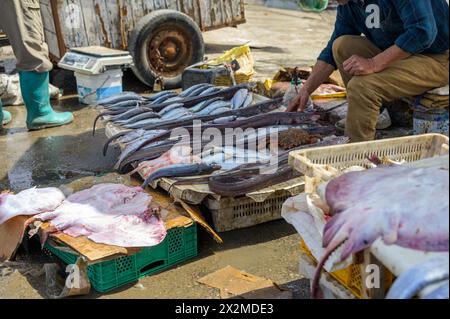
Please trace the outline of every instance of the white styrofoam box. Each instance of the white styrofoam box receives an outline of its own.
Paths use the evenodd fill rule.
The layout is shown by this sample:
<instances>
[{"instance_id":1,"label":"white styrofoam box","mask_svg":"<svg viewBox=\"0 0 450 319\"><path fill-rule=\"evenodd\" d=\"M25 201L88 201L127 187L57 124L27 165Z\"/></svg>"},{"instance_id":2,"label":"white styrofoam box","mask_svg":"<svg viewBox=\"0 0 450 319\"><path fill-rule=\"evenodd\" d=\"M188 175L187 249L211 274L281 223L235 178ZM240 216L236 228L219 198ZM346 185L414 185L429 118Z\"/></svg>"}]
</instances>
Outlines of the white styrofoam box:
<instances>
[{"instance_id":1,"label":"white styrofoam box","mask_svg":"<svg viewBox=\"0 0 450 319\"><path fill-rule=\"evenodd\" d=\"M122 70L118 69L109 70L101 74L95 75L88 75L75 72L75 75L77 83L77 89L79 97L81 103L86 104L94 104L98 100L112 95L118 93L122 93L122 78L123 74Z\"/></svg>"}]
</instances>

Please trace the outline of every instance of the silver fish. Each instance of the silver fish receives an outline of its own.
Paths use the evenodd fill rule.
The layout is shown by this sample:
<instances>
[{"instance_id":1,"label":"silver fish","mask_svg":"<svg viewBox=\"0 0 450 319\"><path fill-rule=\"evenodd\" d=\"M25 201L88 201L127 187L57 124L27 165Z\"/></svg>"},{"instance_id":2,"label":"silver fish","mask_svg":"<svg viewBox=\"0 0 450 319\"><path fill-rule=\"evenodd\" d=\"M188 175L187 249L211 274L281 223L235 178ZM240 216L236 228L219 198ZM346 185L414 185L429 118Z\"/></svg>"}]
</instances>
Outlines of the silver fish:
<instances>
[{"instance_id":1,"label":"silver fish","mask_svg":"<svg viewBox=\"0 0 450 319\"><path fill-rule=\"evenodd\" d=\"M181 93L178 95L181 97L187 97L194 91L201 87L204 87L209 85L211 84L205 83L201 83L196 85L195 85L185 90Z\"/></svg>"},{"instance_id":2,"label":"silver fish","mask_svg":"<svg viewBox=\"0 0 450 319\"><path fill-rule=\"evenodd\" d=\"M213 124L222 124L231 122L235 120L236 120L236 116L232 115L233 116L229 116L217 118L212 121Z\"/></svg>"},{"instance_id":3,"label":"silver fish","mask_svg":"<svg viewBox=\"0 0 450 319\"><path fill-rule=\"evenodd\" d=\"M191 115L191 112L184 108L179 108L167 113L162 117L164 120L168 120L178 118L180 118L186 115Z\"/></svg>"},{"instance_id":4,"label":"silver fish","mask_svg":"<svg viewBox=\"0 0 450 319\"><path fill-rule=\"evenodd\" d=\"M182 103L175 103L166 107L159 112L158 113L162 118L166 113L170 112L175 109L177 109L183 107L184 104Z\"/></svg>"},{"instance_id":5,"label":"silver fish","mask_svg":"<svg viewBox=\"0 0 450 319\"><path fill-rule=\"evenodd\" d=\"M247 95L247 96L242 106L241 107L241 108L245 108L251 105L253 101L253 93L251 92L250 91Z\"/></svg>"},{"instance_id":6,"label":"silver fish","mask_svg":"<svg viewBox=\"0 0 450 319\"><path fill-rule=\"evenodd\" d=\"M152 101L150 105L155 105L163 103L170 98L177 96L177 93L175 92L170 92L156 99L157 100Z\"/></svg>"},{"instance_id":7,"label":"silver fish","mask_svg":"<svg viewBox=\"0 0 450 319\"><path fill-rule=\"evenodd\" d=\"M435 257L428 260L413 267L402 274L397 278L387 294L386 299L408 299L412 298L425 288L430 285L440 282L449 278L449 257L448 253L441 256Z\"/></svg>"},{"instance_id":8,"label":"silver fish","mask_svg":"<svg viewBox=\"0 0 450 319\"><path fill-rule=\"evenodd\" d=\"M224 101L218 101L211 104L199 112L195 113L198 115L207 115L214 111L215 110L222 107L229 107L230 105L228 102Z\"/></svg>"},{"instance_id":9,"label":"silver fish","mask_svg":"<svg viewBox=\"0 0 450 319\"><path fill-rule=\"evenodd\" d=\"M431 292L426 295L423 299L449 299L449 282L448 280L443 284L442 284Z\"/></svg>"},{"instance_id":10,"label":"silver fish","mask_svg":"<svg viewBox=\"0 0 450 319\"><path fill-rule=\"evenodd\" d=\"M246 99L248 94L248 90L246 89L241 89L237 91L231 100L231 105L232 109L237 109L241 107Z\"/></svg>"},{"instance_id":11,"label":"silver fish","mask_svg":"<svg viewBox=\"0 0 450 319\"><path fill-rule=\"evenodd\" d=\"M231 110L230 109L229 107L222 107L217 109L216 109L207 115L218 115Z\"/></svg>"},{"instance_id":12,"label":"silver fish","mask_svg":"<svg viewBox=\"0 0 450 319\"><path fill-rule=\"evenodd\" d=\"M149 111L142 113L132 117L128 119L116 121L114 122L121 125L126 124L134 123L145 119L154 118L160 118L160 117L157 113Z\"/></svg>"},{"instance_id":13,"label":"silver fish","mask_svg":"<svg viewBox=\"0 0 450 319\"><path fill-rule=\"evenodd\" d=\"M217 97L207 100L203 101L192 107L190 109L191 112L196 113L200 111L209 105L215 102L224 99L221 97Z\"/></svg>"},{"instance_id":14,"label":"silver fish","mask_svg":"<svg viewBox=\"0 0 450 319\"><path fill-rule=\"evenodd\" d=\"M124 92L118 93L105 98L101 99L97 101L97 105L108 105L117 103L129 100L144 100L144 98L136 93L134 92L128 92Z\"/></svg>"},{"instance_id":15,"label":"silver fish","mask_svg":"<svg viewBox=\"0 0 450 319\"><path fill-rule=\"evenodd\" d=\"M149 98L148 96L148 100L150 101L154 101L161 97L162 97L169 94L169 95L173 95L175 93L176 95L176 92L174 91L162 91L160 92L150 96Z\"/></svg>"},{"instance_id":16,"label":"silver fish","mask_svg":"<svg viewBox=\"0 0 450 319\"><path fill-rule=\"evenodd\" d=\"M217 87L213 86L209 88L200 93L199 96L203 96L217 92L221 90L219 87Z\"/></svg>"},{"instance_id":17,"label":"silver fish","mask_svg":"<svg viewBox=\"0 0 450 319\"><path fill-rule=\"evenodd\" d=\"M125 128L134 129L139 129L144 127L147 125L160 122L161 120L158 118L149 118L133 123L132 123L121 125Z\"/></svg>"}]
</instances>

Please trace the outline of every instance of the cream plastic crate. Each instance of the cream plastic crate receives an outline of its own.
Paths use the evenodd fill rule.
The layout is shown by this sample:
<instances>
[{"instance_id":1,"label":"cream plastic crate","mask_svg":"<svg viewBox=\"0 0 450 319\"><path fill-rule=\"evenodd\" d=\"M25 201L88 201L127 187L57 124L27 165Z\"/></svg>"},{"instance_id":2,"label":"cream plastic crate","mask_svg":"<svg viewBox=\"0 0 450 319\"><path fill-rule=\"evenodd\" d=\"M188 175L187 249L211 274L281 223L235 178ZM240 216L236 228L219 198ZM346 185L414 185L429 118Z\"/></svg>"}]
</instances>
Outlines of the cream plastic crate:
<instances>
[{"instance_id":1,"label":"cream plastic crate","mask_svg":"<svg viewBox=\"0 0 450 319\"><path fill-rule=\"evenodd\" d=\"M263 201L261 202L257 202L248 197L232 198L221 198L220 200L208 199L205 200L204 204L211 214L214 227L216 231L221 232L229 231L235 229L243 228L252 226L266 222L281 219L281 209L284 202L292 195L285 191L281 191L273 194Z\"/></svg>"},{"instance_id":2,"label":"cream plastic crate","mask_svg":"<svg viewBox=\"0 0 450 319\"><path fill-rule=\"evenodd\" d=\"M398 161L403 160L410 162L441 155L448 154L449 148L449 137L439 134L423 134L425 135L411 136L373 141L308 149L291 152L289 158L289 164L295 169L305 175L305 192L310 193L314 192L319 184L332 178L340 171L351 166L361 166L368 167L368 162L366 156L376 155L381 158L385 156L392 160Z\"/></svg>"}]
</instances>

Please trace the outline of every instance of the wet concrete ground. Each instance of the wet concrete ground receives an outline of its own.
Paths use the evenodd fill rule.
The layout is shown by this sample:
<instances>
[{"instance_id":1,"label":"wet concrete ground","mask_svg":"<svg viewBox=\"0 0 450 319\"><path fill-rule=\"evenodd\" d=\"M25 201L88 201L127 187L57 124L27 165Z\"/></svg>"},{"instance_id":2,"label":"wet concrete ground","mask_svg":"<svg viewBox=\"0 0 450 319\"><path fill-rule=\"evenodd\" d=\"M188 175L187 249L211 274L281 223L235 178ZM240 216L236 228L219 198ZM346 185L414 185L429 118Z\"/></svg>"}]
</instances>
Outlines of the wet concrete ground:
<instances>
[{"instance_id":1,"label":"wet concrete ground","mask_svg":"<svg viewBox=\"0 0 450 319\"><path fill-rule=\"evenodd\" d=\"M141 280L137 285L128 285L109 294L100 295L93 293L87 297L99 298L220 298L217 290L198 284L196 280L227 265L231 265L252 274L269 278L281 285L292 289L296 298L308 298L308 282L300 277L298 272L299 250L299 237L292 226L282 220L222 234L225 243L219 246L204 230L199 230L199 257L167 271ZM105 139L103 127L98 129L94 138L91 132L92 123L96 113L91 107L81 106L74 96L66 96L55 106L55 110L74 111L75 123L62 127L27 133L25 123L26 113L23 106L6 107L13 114L13 120L0 135L0 190L8 189L18 191L34 186L56 185L66 183L68 179L110 172L118 153L111 152L104 158L100 151ZM267 8L260 6L246 5L247 23L236 28L228 28L204 33L208 57L215 57L224 50L250 41L256 65L257 78L271 77L281 66L312 65L321 49L327 41L333 25L334 11L318 14ZM0 264L0 298L45 298L45 282L43 277L30 270L39 270L47 259L41 253L36 245L31 244L28 253L21 251L18 257L19 265L4 273ZM124 79L125 88L143 92L148 89L138 83L132 74L127 74ZM72 84L62 73L54 72L53 77L55 85L64 84L68 93Z\"/></svg>"}]
</instances>

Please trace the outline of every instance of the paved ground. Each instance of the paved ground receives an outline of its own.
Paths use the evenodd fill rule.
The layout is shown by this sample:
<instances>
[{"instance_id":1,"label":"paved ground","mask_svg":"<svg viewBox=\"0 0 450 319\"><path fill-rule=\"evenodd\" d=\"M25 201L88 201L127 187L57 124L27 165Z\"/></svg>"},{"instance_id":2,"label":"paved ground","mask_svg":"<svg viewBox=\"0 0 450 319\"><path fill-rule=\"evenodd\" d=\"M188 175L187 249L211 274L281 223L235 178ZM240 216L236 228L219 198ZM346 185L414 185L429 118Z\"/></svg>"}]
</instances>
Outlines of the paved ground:
<instances>
[{"instance_id":1,"label":"paved ground","mask_svg":"<svg viewBox=\"0 0 450 319\"><path fill-rule=\"evenodd\" d=\"M230 264L255 275L267 277L294 290L296 298L307 298L308 283L298 275L299 237L291 226L281 220L254 227L223 234L224 245L217 245L205 231L199 230L199 257L164 273L142 279L137 285L129 286L105 295L92 294L88 297L115 298L220 298L217 291L196 283L197 279ZM80 106L75 98L67 95L55 108L59 110L70 110L74 112L75 122L68 126L29 133L24 126L25 114L23 106L7 107L13 116L13 121L0 135L0 190L9 189L17 191L36 185L40 186L63 183L68 179L111 171L117 154L111 151L106 158L102 157L100 150L105 138L101 128L94 138L91 133L92 120L96 113L91 108ZM255 59L258 78L271 77L280 66L311 65L327 40L333 24L334 12L318 14L267 8L254 5L246 5L247 23L236 28L228 28L206 33L205 38L208 56L212 57L229 48L250 41ZM46 260L32 243L29 254L20 253L18 259L26 264L10 271L0 266L0 298L42 298L44 294L44 279L28 270L39 269ZM140 91L146 91L129 73L124 79L126 87ZM54 74L55 82L62 82L61 74Z\"/></svg>"}]
</instances>

